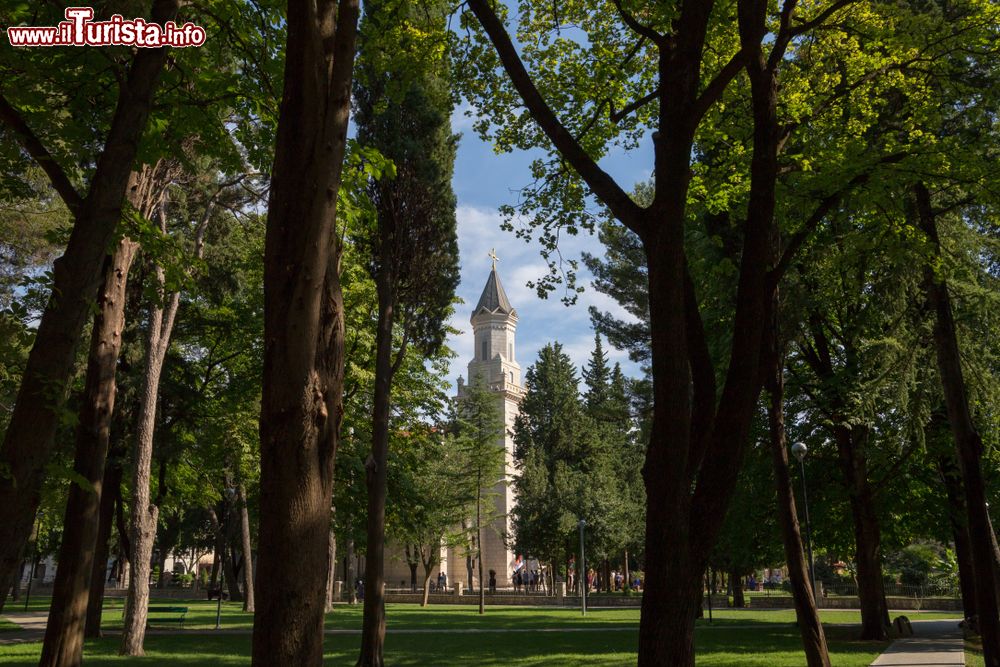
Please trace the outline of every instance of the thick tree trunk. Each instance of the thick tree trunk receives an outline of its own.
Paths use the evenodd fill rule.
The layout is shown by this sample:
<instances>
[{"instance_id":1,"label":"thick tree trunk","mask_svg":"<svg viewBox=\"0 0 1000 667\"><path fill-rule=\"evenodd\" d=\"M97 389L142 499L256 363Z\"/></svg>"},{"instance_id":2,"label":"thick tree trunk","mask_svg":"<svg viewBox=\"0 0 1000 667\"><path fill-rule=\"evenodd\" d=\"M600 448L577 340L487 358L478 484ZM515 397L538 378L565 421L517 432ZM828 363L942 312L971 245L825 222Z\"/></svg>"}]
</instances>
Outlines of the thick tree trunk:
<instances>
[{"instance_id":1,"label":"thick tree trunk","mask_svg":"<svg viewBox=\"0 0 1000 667\"><path fill-rule=\"evenodd\" d=\"M101 618L103 610L104 593L108 577L107 564L110 551L110 540L116 517L116 508L122 503L121 488L123 476L123 458L125 454L124 446L119 441L109 448L101 483L101 490L98 523L88 595L84 636L88 638L99 638L101 634Z\"/></svg>"},{"instance_id":2,"label":"thick tree trunk","mask_svg":"<svg viewBox=\"0 0 1000 667\"><path fill-rule=\"evenodd\" d=\"M334 226L342 165L346 147L359 0L323 1L318 3L288 2L284 87L269 197L265 255L265 345L261 420L261 491L256 610L251 661L257 667L277 665L320 666L323 661L324 598L335 454L342 416L344 321L339 269L340 250Z\"/></svg>"},{"instance_id":3,"label":"thick tree trunk","mask_svg":"<svg viewBox=\"0 0 1000 667\"><path fill-rule=\"evenodd\" d=\"M938 456L936 461L939 473L946 491L949 521L951 525L959 571L959 580L965 619L977 616L975 573L968 530L968 514L965 502L965 494L961 478L961 472L952 452Z\"/></svg>"},{"instance_id":4,"label":"thick tree trunk","mask_svg":"<svg viewBox=\"0 0 1000 667\"><path fill-rule=\"evenodd\" d=\"M393 370L393 325L395 317L394 279L385 259L375 277L378 296L378 317L376 331L376 346L372 428L373 434L371 453L366 461L367 501L367 535L364 612L360 655L357 663L358 667L380 667L384 664L383 651L385 632L384 574L384 547L389 431L390 398ZM383 250L387 244L383 241ZM415 566L412 570L415 578Z\"/></svg>"},{"instance_id":5,"label":"thick tree trunk","mask_svg":"<svg viewBox=\"0 0 1000 667\"><path fill-rule=\"evenodd\" d=\"M746 600L744 594L744 588L742 574L734 570L730 574L730 578L733 601L733 608L744 608L746 605Z\"/></svg>"},{"instance_id":6,"label":"thick tree trunk","mask_svg":"<svg viewBox=\"0 0 1000 667\"><path fill-rule=\"evenodd\" d=\"M245 489L241 482L238 487L238 496L240 512L241 544L243 555L244 599L243 610L253 613L255 609L254 600L254 586L253 569L252 548L249 517Z\"/></svg>"},{"instance_id":7,"label":"thick tree trunk","mask_svg":"<svg viewBox=\"0 0 1000 667\"><path fill-rule=\"evenodd\" d=\"M769 396L768 413L770 444L775 481L779 520L781 527L786 562L792 587L798 627L809 667L830 667L831 663L824 631L816 605L815 595L803 544L789 468L788 450L783 407L784 388L783 367L783 355L779 341L777 303L777 298L774 305L768 348L765 353L769 363L767 386Z\"/></svg>"},{"instance_id":8,"label":"thick tree trunk","mask_svg":"<svg viewBox=\"0 0 1000 667\"><path fill-rule=\"evenodd\" d=\"M967 519L976 584L976 602L986 667L1000 667L1000 617L998 613L996 556L993 545L993 530L988 516L985 485L982 470L983 443L971 413L961 362L961 356L947 282L936 274L930 263L925 269L924 284L928 300L935 313L934 335L939 373L965 491ZM940 256L940 243L930 193L921 182L914 189L920 226L933 246L936 256Z\"/></svg>"},{"instance_id":9,"label":"thick tree trunk","mask_svg":"<svg viewBox=\"0 0 1000 667\"><path fill-rule=\"evenodd\" d=\"M23 374L13 412L0 448L0 469L8 472L0 477L0 581L6 581L17 566L18 557L31 532L61 412L74 370L78 344L94 303L100 282L103 263L121 216L121 210L140 139L145 128L161 70L166 60L166 47L139 50L132 61L86 198L78 196L63 173L63 187L53 181L74 216L74 226L65 252L53 265L53 290L42 316ZM0 96L0 119L37 160L39 151L31 146L34 137L16 112ZM179 0L154 0L150 20L158 23L175 18Z\"/></svg>"},{"instance_id":10,"label":"thick tree trunk","mask_svg":"<svg viewBox=\"0 0 1000 667\"><path fill-rule=\"evenodd\" d=\"M880 548L881 531L874 503L874 496L867 472L867 442L870 432L864 427L849 428L841 423L834 425L833 429L845 485L848 491L852 515L856 549L855 560L862 621L861 639L872 640L886 639L890 622L887 603L885 597Z\"/></svg>"},{"instance_id":11,"label":"thick tree trunk","mask_svg":"<svg viewBox=\"0 0 1000 667\"><path fill-rule=\"evenodd\" d=\"M235 602L244 602L244 597L239 585L240 580L238 564L235 559L235 551L231 541L227 539L226 546L222 556L224 570L225 586L228 592L229 600ZM231 525L232 521L227 521L227 525Z\"/></svg>"},{"instance_id":12,"label":"thick tree trunk","mask_svg":"<svg viewBox=\"0 0 1000 667\"><path fill-rule=\"evenodd\" d=\"M98 296L98 310L94 319L85 384L76 431L74 472L93 487L85 490L79 482L71 484L65 512L63 535L40 665L78 665L82 660L82 650L89 593L95 569L95 549L99 535L103 504L102 491L116 391L115 375L123 334L128 274L139 245L124 237L105 264L103 284ZM140 174L133 172L129 190L131 203L138 208L144 203L130 194L138 190ZM98 579L103 579L105 565L102 561Z\"/></svg>"}]
</instances>

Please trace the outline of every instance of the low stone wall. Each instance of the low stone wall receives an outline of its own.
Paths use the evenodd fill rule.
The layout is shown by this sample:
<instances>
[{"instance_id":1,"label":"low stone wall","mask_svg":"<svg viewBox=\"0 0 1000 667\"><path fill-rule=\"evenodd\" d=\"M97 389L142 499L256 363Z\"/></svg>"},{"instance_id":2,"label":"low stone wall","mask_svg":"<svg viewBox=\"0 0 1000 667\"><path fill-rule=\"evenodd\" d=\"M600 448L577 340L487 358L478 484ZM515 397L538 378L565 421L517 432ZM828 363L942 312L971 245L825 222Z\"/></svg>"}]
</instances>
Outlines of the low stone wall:
<instances>
[{"instance_id":1,"label":"low stone wall","mask_svg":"<svg viewBox=\"0 0 1000 667\"><path fill-rule=\"evenodd\" d=\"M962 611L962 603L960 599L940 598L926 598L896 597L890 596L886 598L889 609L896 610L921 610ZM781 609L794 608L794 599L790 596L774 595L770 596L754 596L750 598L750 608L762 608ZM818 599L818 608L823 609L860 609L860 603L858 597L846 596L828 596Z\"/></svg>"},{"instance_id":2,"label":"low stone wall","mask_svg":"<svg viewBox=\"0 0 1000 667\"><path fill-rule=\"evenodd\" d=\"M509 594L493 595L486 593L485 600L487 606L556 606L579 607L581 603L579 596L570 596L560 597L553 595L523 595ZM599 596L588 598L588 607L641 607L641 596ZM454 594L433 594L429 596L429 604L455 604L474 605L478 604L479 597L477 593L467 593L459 596ZM419 593L386 593L386 603L420 603L423 595Z\"/></svg>"}]
</instances>

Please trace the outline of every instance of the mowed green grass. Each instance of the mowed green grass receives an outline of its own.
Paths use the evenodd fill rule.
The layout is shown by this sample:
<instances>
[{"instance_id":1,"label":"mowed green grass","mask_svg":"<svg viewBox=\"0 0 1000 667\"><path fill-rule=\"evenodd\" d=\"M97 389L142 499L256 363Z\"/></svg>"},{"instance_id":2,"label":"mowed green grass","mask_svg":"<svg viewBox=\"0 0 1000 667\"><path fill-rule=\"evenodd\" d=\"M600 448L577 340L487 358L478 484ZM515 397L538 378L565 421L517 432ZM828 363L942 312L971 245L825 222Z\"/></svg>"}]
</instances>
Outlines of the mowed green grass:
<instances>
[{"instance_id":1,"label":"mowed green grass","mask_svg":"<svg viewBox=\"0 0 1000 667\"><path fill-rule=\"evenodd\" d=\"M639 609L591 609L585 618L575 609L526 607L492 607L481 617L474 605L420 607L416 605L392 604L387 609L386 663L403 666L468 664L513 667L629 665L636 661ZM716 610L712 623L699 619L696 634L698 664L715 667L797 667L803 663L800 640L791 610ZM146 658L131 661L151 665L244 665L249 664L250 634L152 634L146 635ZM857 611L823 611L834 666L865 667L886 647L885 643L855 641L856 628L845 625L859 622ZM153 605L189 606L186 629L199 630L215 628L215 604L204 601L154 600ZM360 638L355 634L334 634L325 639L327 665L353 665ZM87 665L122 665L125 659L118 656L116 636L86 643ZM37 665L40 643L0 646L0 665ZM361 623L361 606L338 606L327 618L328 629L359 630ZM222 628L248 631L252 626L252 615L244 613L236 602L223 604ZM105 612L106 629L120 628L120 609ZM919 618L951 617L955 614L925 614Z\"/></svg>"},{"instance_id":2,"label":"mowed green grass","mask_svg":"<svg viewBox=\"0 0 1000 667\"><path fill-rule=\"evenodd\" d=\"M985 661L983 652L981 639L978 638L966 639L965 646L966 667L985 667Z\"/></svg>"}]
</instances>

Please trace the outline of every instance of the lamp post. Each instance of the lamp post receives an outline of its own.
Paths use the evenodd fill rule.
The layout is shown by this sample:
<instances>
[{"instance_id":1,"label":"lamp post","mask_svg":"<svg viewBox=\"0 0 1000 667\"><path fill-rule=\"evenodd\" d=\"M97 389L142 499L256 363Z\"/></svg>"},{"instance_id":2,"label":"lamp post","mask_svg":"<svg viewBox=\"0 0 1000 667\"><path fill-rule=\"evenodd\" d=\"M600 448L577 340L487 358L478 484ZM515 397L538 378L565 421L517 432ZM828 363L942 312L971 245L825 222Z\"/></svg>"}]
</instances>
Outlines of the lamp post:
<instances>
[{"instance_id":1,"label":"lamp post","mask_svg":"<svg viewBox=\"0 0 1000 667\"><path fill-rule=\"evenodd\" d=\"M582 615L586 616L587 600L587 572L586 567L584 533L586 522L584 519L580 519L579 523L580 553L581 557L580 568L581 597L582 607Z\"/></svg>"},{"instance_id":2,"label":"lamp post","mask_svg":"<svg viewBox=\"0 0 1000 667\"><path fill-rule=\"evenodd\" d=\"M792 454L799 462L801 475L803 494L803 506L806 525L807 543L807 549L809 564L810 585L815 599L816 597L816 588L811 533L811 527L808 506L807 488L804 464L804 460L809 451L807 447L804 443L798 442L791 447Z\"/></svg>"}]
</instances>

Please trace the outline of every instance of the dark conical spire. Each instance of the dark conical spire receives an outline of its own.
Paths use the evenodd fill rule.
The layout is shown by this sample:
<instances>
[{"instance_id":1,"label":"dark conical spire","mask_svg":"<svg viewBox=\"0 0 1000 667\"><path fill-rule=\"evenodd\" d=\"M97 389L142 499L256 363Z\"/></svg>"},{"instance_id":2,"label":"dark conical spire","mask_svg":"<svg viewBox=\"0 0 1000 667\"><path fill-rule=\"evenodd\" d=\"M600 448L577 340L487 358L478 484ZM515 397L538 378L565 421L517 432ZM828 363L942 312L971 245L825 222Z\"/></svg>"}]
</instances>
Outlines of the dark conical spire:
<instances>
[{"instance_id":1,"label":"dark conical spire","mask_svg":"<svg viewBox=\"0 0 1000 667\"><path fill-rule=\"evenodd\" d=\"M473 312L473 316L484 311L491 313L503 313L507 314L515 312L505 293L495 268L491 272L477 305Z\"/></svg>"}]
</instances>

